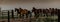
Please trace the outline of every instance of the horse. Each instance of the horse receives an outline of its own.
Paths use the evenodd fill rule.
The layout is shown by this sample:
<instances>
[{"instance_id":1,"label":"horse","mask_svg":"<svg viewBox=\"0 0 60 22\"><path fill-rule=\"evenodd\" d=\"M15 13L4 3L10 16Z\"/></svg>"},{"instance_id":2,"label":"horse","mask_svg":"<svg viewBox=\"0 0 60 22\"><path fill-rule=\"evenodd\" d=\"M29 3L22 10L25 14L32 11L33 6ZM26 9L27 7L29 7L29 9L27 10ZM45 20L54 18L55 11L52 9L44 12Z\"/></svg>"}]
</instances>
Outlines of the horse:
<instances>
[{"instance_id":1,"label":"horse","mask_svg":"<svg viewBox=\"0 0 60 22\"><path fill-rule=\"evenodd\" d=\"M45 16L46 12L46 9L43 9L43 13Z\"/></svg>"},{"instance_id":2,"label":"horse","mask_svg":"<svg viewBox=\"0 0 60 22\"><path fill-rule=\"evenodd\" d=\"M58 9L58 17L60 17L60 9Z\"/></svg>"},{"instance_id":3,"label":"horse","mask_svg":"<svg viewBox=\"0 0 60 22\"><path fill-rule=\"evenodd\" d=\"M41 12L42 14L42 9L36 9L34 6L32 10L32 11L35 15L33 16L37 19L39 16Z\"/></svg>"},{"instance_id":4,"label":"horse","mask_svg":"<svg viewBox=\"0 0 60 22\"><path fill-rule=\"evenodd\" d=\"M45 13L48 18L49 11L46 7L45 12Z\"/></svg>"},{"instance_id":5,"label":"horse","mask_svg":"<svg viewBox=\"0 0 60 22\"><path fill-rule=\"evenodd\" d=\"M54 16L57 12L57 9L51 8L49 8L49 13L52 15L50 16Z\"/></svg>"},{"instance_id":6,"label":"horse","mask_svg":"<svg viewBox=\"0 0 60 22\"><path fill-rule=\"evenodd\" d=\"M43 10L44 9L37 9L40 11L38 11L40 15L41 16L42 16Z\"/></svg>"},{"instance_id":7,"label":"horse","mask_svg":"<svg viewBox=\"0 0 60 22\"><path fill-rule=\"evenodd\" d=\"M17 14L21 19L22 17L25 18L22 16L26 15L26 18L28 18L28 14L30 14L30 11L26 9L20 9L22 8L16 9L15 7L15 12L16 10L18 14ZM19 14L21 15L18 15Z\"/></svg>"},{"instance_id":8,"label":"horse","mask_svg":"<svg viewBox=\"0 0 60 22\"><path fill-rule=\"evenodd\" d=\"M56 9L52 8L51 11L51 15L54 16L55 11L54 10Z\"/></svg>"},{"instance_id":9,"label":"horse","mask_svg":"<svg viewBox=\"0 0 60 22\"><path fill-rule=\"evenodd\" d=\"M50 17L53 13L52 12L52 8L49 8L48 10L49 12Z\"/></svg>"},{"instance_id":10,"label":"horse","mask_svg":"<svg viewBox=\"0 0 60 22\"><path fill-rule=\"evenodd\" d=\"M19 13L20 15L19 9L15 8L15 12L17 12L17 17Z\"/></svg>"},{"instance_id":11,"label":"horse","mask_svg":"<svg viewBox=\"0 0 60 22\"><path fill-rule=\"evenodd\" d=\"M55 13L53 14L58 15L58 9L56 7L54 11Z\"/></svg>"}]
</instances>

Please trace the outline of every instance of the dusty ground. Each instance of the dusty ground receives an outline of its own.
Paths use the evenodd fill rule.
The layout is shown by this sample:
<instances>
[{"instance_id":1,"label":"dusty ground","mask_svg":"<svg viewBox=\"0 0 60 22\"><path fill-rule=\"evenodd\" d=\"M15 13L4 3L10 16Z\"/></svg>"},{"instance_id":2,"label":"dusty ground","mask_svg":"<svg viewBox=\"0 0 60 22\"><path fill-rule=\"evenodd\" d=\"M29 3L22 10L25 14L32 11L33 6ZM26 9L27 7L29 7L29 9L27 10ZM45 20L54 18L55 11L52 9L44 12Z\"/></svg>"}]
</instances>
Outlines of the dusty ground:
<instances>
[{"instance_id":1,"label":"dusty ground","mask_svg":"<svg viewBox=\"0 0 60 22\"><path fill-rule=\"evenodd\" d=\"M29 22L31 20L29 18L25 19L10 19L10 22ZM4 21L2 22L8 22L8 19L0 19L0 22ZM48 17L48 18L53 19L57 19L59 17L55 16L51 16L53 17ZM36 22L36 19L32 17L31 19L32 22ZM39 17L40 19L41 20L46 18L47 17Z\"/></svg>"},{"instance_id":2,"label":"dusty ground","mask_svg":"<svg viewBox=\"0 0 60 22\"><path fill-rule=\"evenodd\" d=\"M10 22L29 22L29 19L10 19ZM0 20L0 22L5 21L3 22L8 22L8 19L2 19L4 20Z\"/></svg>"}]
</instances>

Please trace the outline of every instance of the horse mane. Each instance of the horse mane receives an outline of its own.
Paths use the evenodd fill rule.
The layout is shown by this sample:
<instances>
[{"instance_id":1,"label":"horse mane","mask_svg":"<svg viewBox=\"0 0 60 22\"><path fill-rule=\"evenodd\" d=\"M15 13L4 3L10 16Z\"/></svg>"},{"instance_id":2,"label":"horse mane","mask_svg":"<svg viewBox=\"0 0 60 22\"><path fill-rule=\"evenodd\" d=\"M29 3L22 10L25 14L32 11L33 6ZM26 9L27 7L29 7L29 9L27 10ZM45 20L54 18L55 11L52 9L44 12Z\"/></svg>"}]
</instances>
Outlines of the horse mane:
<instances>
[{"instance_id":1,"label":"horse mane","mask_svg":"<svg viewBox=\"0 0 60 22\"><path fill-rule=\"evenodd\" d=\"M15 7L15 12L18 11L20 11L16 8Z\"/></svg>"}]
</instances>

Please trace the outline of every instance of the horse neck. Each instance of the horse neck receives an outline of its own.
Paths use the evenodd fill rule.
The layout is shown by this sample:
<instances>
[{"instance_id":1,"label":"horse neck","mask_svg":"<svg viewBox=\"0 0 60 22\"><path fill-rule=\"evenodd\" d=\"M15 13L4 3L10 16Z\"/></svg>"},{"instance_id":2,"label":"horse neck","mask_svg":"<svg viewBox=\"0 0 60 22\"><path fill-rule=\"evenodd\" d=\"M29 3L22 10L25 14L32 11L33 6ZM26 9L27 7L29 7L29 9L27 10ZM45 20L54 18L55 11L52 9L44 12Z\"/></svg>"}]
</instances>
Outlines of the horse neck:
<instances>
[{"instance_id":1,"label":"horse neck","mask_svg":"<svg viewBox=\"0 0 60 22\"><path fill-rule=\"evenodd\" d=\"M19 12L19 10L15 10L17 11L18 14Z\"/></svg>"},{"instance_id":2,"label":"horse neck","mask_svg":"<svg viewBox=\"0 0 60 22\"><path fill-rule=\"evenodd\" d=\"M17 9L15 9L15 11L20 11Z\"/></svg>"}]
</instances>

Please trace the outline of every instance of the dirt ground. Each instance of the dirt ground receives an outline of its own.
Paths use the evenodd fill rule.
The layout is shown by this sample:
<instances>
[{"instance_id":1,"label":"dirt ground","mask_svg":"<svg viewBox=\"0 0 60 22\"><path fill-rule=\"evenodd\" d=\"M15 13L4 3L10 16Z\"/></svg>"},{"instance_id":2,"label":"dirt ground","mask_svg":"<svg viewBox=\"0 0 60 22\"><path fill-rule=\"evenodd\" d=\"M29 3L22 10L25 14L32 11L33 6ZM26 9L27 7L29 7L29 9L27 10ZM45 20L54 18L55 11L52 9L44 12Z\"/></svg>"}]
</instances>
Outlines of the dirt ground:
<instances>
[{"instance_id":1,"label":"dirt ground","mask_svg":"<svg viewBox=\"0 0 60 22\"><path fill-rule=\"evenodd\" d=\"M20 19L20 18L19 19L10 19L10 22L30 22L30 20L33 22L35 22L36 19L35 18L32 18L30 19L30 18ZM0 22L8 22L8 19L0 19ZM57 19L57 17L56 16L50 17L50 19ZM46 17L40 17L40 20L45 19ZM49 18L49 17L48 17Z\"/></svg>"},{"instance_id":2,"label":"dirt ground","mask_svg":"<svg viewBox=\"0 0 60 22\"><path fill-rule=\"evenodd\" d=\"M10 19L10 22L29 22L29 19ZM4 20L0 20L0 22L8 22L8 19L2 19Z\"/></svg>"}]
</instances>

